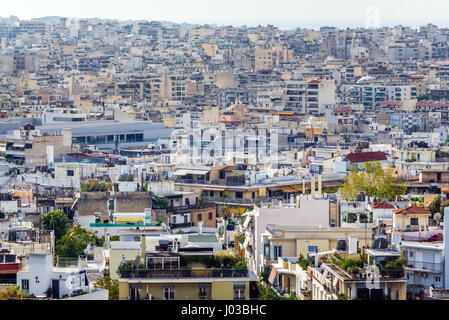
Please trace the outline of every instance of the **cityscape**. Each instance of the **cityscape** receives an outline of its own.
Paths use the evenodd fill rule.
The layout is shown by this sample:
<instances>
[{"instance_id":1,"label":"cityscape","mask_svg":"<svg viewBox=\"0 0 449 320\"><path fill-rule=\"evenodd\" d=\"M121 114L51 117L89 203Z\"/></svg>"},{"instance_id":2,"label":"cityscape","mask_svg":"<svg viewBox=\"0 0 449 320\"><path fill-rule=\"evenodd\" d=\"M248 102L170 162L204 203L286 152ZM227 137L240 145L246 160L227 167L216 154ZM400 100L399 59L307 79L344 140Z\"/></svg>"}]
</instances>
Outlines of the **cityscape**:
<instances>
[{"instance_id":1,"label":"cityscape","mask_svg":"<svg viewBox=\"0 0 449 320\"><path fill-rule=\"evenodd\" d=\"M242 300L246 301L293 300L449 300L449 228L445 228L445 214L449 212L449 28L433 24L377 26L375 9L365 27L303 27L281 28L275 25L229 25L143 20L50 16L26 19L13 15L0 20L0 300ZM190 304L181 312L197 314Z\"/></svg>"}]
</instances>

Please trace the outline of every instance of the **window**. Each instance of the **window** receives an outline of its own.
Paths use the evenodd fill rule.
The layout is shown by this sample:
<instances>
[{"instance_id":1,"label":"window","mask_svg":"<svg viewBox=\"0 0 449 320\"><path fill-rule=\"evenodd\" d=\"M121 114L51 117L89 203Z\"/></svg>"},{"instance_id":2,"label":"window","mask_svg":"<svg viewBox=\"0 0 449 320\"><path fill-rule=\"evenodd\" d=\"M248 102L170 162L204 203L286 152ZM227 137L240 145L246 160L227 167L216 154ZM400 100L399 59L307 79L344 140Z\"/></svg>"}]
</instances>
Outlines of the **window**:
<instances>
[{"instance_id":1,"label":"window","mask_svg":"<svg viewBox=\"0 0 449 320\"><path fill-rule=\"evenodd\" d=\"M318 247L316 246L308 246L308 253L314 253L318 252Z\"/></svg>"},{"instance_id":2,"label":"window","mask_svg":"<svg viewBox=\"0 0 449 320\"><path fill-rule=\"evenodd\" d=\"M67 169L67 176L73 177L74 175L74 170L72 169Z\"/></svg>"},{"instance_id":3,"label":"window","mask_svg":"<svg viewBox=\"0 0 449 320\"><path fill-rule=\"evenodd\" d=\"M22 279L21 284L22 282L22 290L26 291L27 293L29 289L29 280L27 279Z\"/></svg>"},{"instance_id":4,"label":"window","mask_svg":"<svg viewBox=\"0 0 449 320\"><path fill-rule=\"evenodd\" d=\"M202 221L202 214L198 214L197 218L198 216L197 220L199 221Z\"/></svg>"},{"instance_id":5,"label":"window","mask_svg":"<svg viewBox=\"0 0 449 320\"><path fill-rule=\"evenodd\" d=\"M204 300L207 299L207 285L205 284L199 284L199 298L200 300Z\"/></svg>"},{"instance_id":6,"label":"window","mask_svg":"<svg viewBox=\"0 0 449 320\"><path fill-rule=\"evenodd\" d=\"M211 212L209 212L209 220L212 220L213 218L213 213Z\"/></svg>"},{"instance_id":7,"label":"window","mask_svg":"<svg viewBox=\"0 0 449 320\"><path fill-rule=\"evenodd\" d=\"M187 223L188 221L188 216L186 215L184 215L184 223Z\"/></svg>"},{"instance_id":8,"label":"window","mask_svg":"<svg viewBox=\"0 0 449 320\"><path fill-rule=\"evenodd\" d=\"M165 284L163 288L163 292L164 300L175 300L175 285L173 284Z\"/></svg>"},{"instance_id":9,"label":"window","mask_svg":"<svg viewBox=\"0 0 449 320\"><path fill-rule=\"evenodd\" d=\"M441 277L437 276L436 278L435 276L435 283L441 283Z\"/></svg>"},{"instance_id":10,"label":"window","mask_svg":"<svg viewBox=\"0 0 449 320\"><path fill-rule=\"evenodd\" d=\"M412 258L414 257L414 252L412 251L409 252L409 257Z\"/></svg>"},{"instance_id":11,"label":"window","mask_svg":"<svg viewBox=\"0 0 449 320\"><path fill-rule=\"evenodd\" d=\"M274 246L274 251L273 249L274 253L273 251L274 255L274 260L277 260L279 256L280 258L282 255L282 246Z\"/></svg>"},{"instance_id":12,"label":"window","mask_svg":"<svg viewBox=\"0 0 449 320\"><path fill-rule=\"evenodd\" d=\"M236 192L235 195L236 198L243 198L243 192Z\"/></svg>"},{"instance_id":13,"label":"window","mask_svg":"<svg viewBox=\"0 0 449 320\"><path fill-rule=\"evenodd\" d=\"M418 218L410 218L410 224L415 226L418 225Z\"/></svg>"},{"instance_id":14,"label":"window","mask_svg":"<svg viewBox=\"0 0 449 320\"><path fill-rule=\"evenodd\" d=\"M234 283L234 300L244 300L245 298L245 290L246 286L245 283Z\"/></svg>"},{"instance_id":15,"label":"window","mask_svg":"<svg viewBox=\"0 0 449 320\"><path fill-rule=\"evenodd\" d=\"M264 246L264 257L270 257L270 245L269 243L265 243Z\"/></svg>"}]
</instances>

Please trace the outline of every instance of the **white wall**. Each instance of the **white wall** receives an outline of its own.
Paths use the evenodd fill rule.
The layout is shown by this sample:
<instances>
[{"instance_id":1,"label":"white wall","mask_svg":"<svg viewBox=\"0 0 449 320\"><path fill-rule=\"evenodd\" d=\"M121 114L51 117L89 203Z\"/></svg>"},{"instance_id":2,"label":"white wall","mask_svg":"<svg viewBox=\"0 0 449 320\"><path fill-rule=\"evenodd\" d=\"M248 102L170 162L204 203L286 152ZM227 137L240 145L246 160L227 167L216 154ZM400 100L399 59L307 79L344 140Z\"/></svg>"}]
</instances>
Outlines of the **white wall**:
<instances>
[{"instance_id":1,"label":"white wall","mask_svg":"<svg viewBox=\"0 0 449 320\"><path fill-rule=\"evenodd\" d=\"M51 288L53 260L52 262L53 256L50 254L30 254L29 259L29 271L20 271L17 275L17 283L22 290L22 279L29 279L29 288L28 293L36 295L46 295L45 293L50 286Z\"/></svg>"},{"instance_id":2,"label":"white wall","mask_svg":"<svg viewBox=\"0 0 449 320\"><path fill-rule=\"evenodd\" d=\"M298 226L321 226L325 227L329 226L329 200L318 200L314 199L308 200L300 199L300 208L256 208L255 221L255 249L256 271L260 271L261 265L261 257L262 251L261 234L265 231L267 224Z\"/></svg>"}]
</instances>

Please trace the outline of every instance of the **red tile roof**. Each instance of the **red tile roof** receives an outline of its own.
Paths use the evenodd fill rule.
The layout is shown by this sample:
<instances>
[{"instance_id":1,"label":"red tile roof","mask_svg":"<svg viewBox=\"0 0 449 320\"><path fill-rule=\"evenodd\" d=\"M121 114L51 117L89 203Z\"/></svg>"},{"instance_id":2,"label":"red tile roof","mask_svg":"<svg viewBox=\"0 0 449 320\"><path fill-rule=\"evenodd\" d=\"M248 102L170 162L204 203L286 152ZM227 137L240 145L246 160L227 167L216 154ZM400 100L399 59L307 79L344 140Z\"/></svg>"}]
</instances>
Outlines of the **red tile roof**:
<instances>
[{"instance_id":1,"label":"red tile roof","mask_svg":"<svg viewBox=\"0 0 449 320\"><path fill-rule=\"evenodd\" d=\"M223 168L219 171L226 172L231 172L239 168L237 167L239 166L227 166Z\"/></svg>"},{"instance_id":2,"label":"red tile roof","mask_svg":"<svg viewBox=\"0 0 449 320\"><path fill-rule=\"evenodd\" d=\"M422 214L431 215L432 213L428 210L420 207L414 206L410 206L405 208L400 208L396 210L393 211L393 213L398 214Z\"/></svg>"},{"instance_id":3,"label":"red tile roof","mask_svg":"<svg viewBox=\"0 0 449 320\"><path fill-rule=\"evenodd\" d=\"M386 158L387 154L383 152L363 152L361 153L356 153L348 154L347 157L348 160L353 163L367 162L372 161L380 161L388 159Z\"/></svg>"},{"instance_id":4,"label":"red tile roof","mask_svg":"<svg viewBox=\"0 0 449 320\"><path fill-rule=\"evenodd\" d=\"M393 209L397 208L393 205L387 202L383 201L379 202L370 204L371 208L376 209Z\"/></svg>"}]
</instances>

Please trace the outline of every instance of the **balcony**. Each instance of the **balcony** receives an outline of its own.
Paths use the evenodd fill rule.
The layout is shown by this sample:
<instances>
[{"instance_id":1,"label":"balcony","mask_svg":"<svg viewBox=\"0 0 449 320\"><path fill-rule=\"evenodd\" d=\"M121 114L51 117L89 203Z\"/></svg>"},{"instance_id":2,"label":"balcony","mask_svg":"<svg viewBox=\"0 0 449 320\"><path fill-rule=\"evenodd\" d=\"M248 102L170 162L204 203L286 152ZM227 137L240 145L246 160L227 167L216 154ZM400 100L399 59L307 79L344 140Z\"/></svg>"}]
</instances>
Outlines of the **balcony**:
<instances>
[{"instance_id":1,"label":"balcony","mask_svg":"<svg viewBox=\"0 0 449 320\"><path fill-rule=\"evenodd\" d=\"M228 203L250 204L254 204L257 202L270 202L274 200L276 201L283 200L285 199L282 197L262 197L251 199L237 198L213 197L207 196L203 198L205 199L204 200L209 202Z\"/></svg>"},{"instance_id":2,"label":"balcony","mask_svg":"<svg viewBox=\"0 0 449 320\"><path fill-rule=\"evenodd\" d=\"M195 224L192 222L188 222L186 223L182 223L170 224L170 227L174 229L179 228L186 228L191 227Z\"/></svg>"},{"instance_id":3,"label":"balcony","mask_svg":"<svg viewBox=\"0 0 449 320\"><path fill-rule=\"evenodd\" d=\"M227 268L225 269L171 269L167 270L159 269L152 270L148 269L122 269L118 272L121 278L136 278L159 279L172 278L176 279L191 278L237 278L248 277L248 269Z\"/></svg>"},{"instance_id":4,"label":"balcony","mask_svg":"<svg viewBox=\"0 0 449 320\"><path fill-rule=\"evenodd\" d=\"M380 276L384 278L399 279L404 277L404 269L380 269Z\"/></svg>"},{"instance_id":5,"label":"balcony","mask_svg":"<svg viewBox=\"0 0 449 320\"><path fill-rule=\"evenodd\" d=\"M193 179L188 179L176 178L175 181L175 183L190 184L210 184L209 180Z\"/></svg>"},{"instance_id":6,"label":"balcony","mask_svg":"<svg viewBox=\"0 0 449 320\"><path fill-rule=\"evenodd\" d=\"M298 295L301 301L302 300L312 300L312 293L313 292L302 289L300 289L298 293Z\"/></svg>"},{"instance_id":7,"label":"balcony","mask_svg":"<svg viewBox=\"0 0 449 320\"><path fill-rule=\"evenodd\" d=\"M443 271L443 264L441 263L435 263L416 261L408 261L407 264L406 268L410 270L414 270L425 271L434 272L438 273Z\"/></svg>"}]
</instances>

